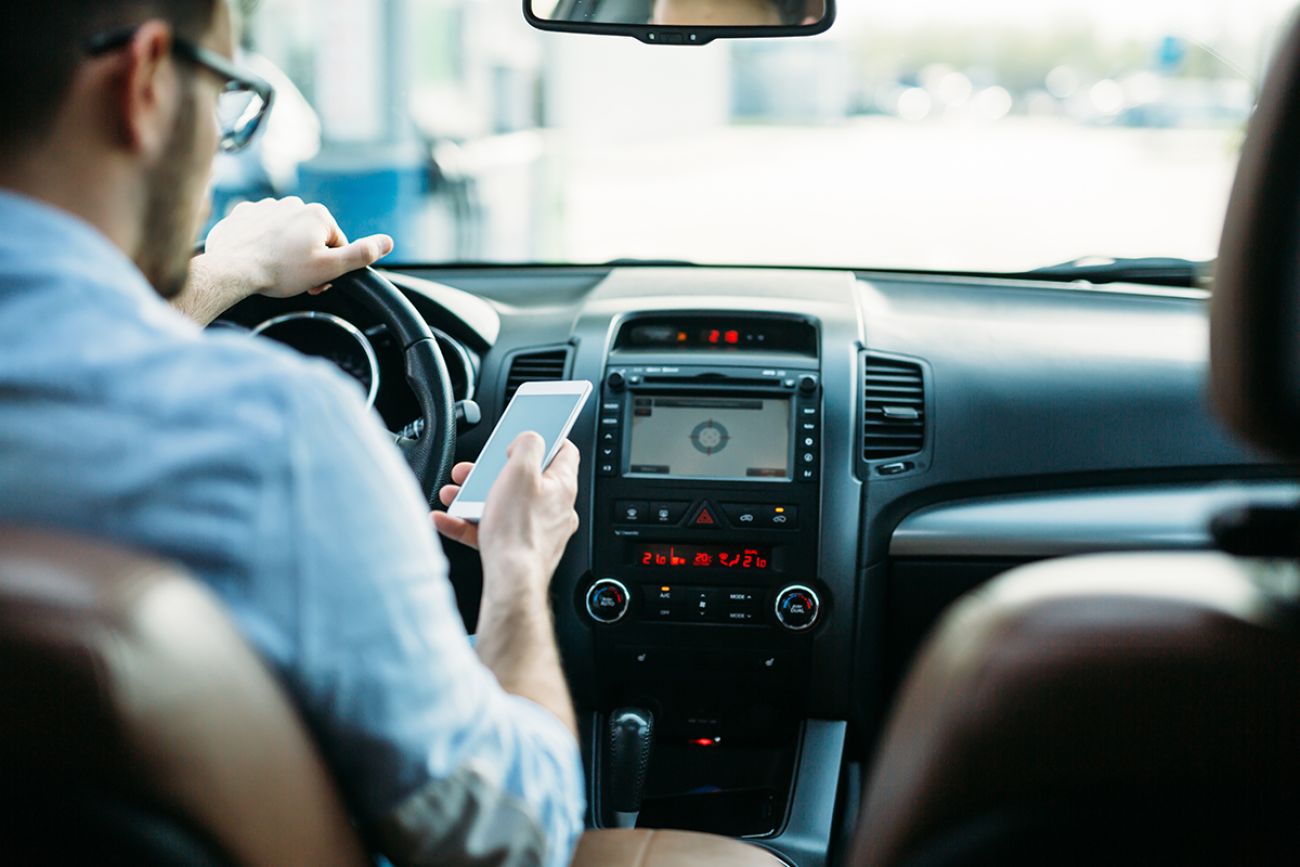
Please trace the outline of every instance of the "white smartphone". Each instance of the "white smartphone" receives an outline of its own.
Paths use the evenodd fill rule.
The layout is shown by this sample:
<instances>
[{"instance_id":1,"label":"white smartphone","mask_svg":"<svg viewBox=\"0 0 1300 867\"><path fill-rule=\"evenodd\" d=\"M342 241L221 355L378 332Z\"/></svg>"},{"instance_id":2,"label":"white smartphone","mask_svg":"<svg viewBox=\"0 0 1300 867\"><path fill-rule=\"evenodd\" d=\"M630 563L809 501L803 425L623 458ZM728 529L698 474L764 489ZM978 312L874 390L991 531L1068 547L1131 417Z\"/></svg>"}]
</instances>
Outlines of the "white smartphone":
<instances>
[{"instance_id":1,"label":"white smartphone","mask_svg":"<svg viewBox=\"0 0 1300 867\"><path fill-rule=\"evenodd\" d=\"M507 448L522 432L531 431L538 433L545 442L545 454L541 467L545 468L555 456L592 391L592 384L587 381L525 382L515 394L489 438L455 499L448 508L448 514L476 523L481 517L488 492L507 462Z\"/></svg>"}]
</instances>

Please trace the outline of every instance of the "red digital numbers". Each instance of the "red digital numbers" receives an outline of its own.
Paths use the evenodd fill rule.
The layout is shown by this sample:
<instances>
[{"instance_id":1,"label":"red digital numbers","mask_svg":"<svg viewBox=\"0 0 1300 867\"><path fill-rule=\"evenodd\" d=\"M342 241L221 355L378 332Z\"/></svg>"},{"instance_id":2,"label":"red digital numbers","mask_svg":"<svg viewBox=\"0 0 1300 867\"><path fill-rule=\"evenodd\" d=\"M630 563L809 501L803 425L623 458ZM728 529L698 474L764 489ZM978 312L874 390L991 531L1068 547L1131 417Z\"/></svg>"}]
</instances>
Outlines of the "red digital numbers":
<instances>
[{"instance_id":1,"label":"red digital numbers","mask_svg":"<svg viewBox=\"0 0 1300 867\"><path fill-rule=\"evenodd\" d=\"M764 550L752 548L732 549L721 546L663 545L645 545L636 552L639 565L655 568L722 568L740 570L764 570L769 568L769 557Z\"/></svg>"}]
</instances>

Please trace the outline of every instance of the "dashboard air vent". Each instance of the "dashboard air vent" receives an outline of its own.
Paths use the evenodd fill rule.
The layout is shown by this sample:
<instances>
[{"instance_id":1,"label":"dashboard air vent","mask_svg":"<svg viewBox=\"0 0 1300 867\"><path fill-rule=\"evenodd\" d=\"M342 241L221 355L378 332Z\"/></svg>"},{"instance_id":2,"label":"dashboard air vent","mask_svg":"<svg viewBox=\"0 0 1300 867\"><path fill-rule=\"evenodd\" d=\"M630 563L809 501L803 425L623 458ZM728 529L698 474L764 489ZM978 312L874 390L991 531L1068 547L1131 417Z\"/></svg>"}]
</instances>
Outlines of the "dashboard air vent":
<instances>
[{"instance_id":1,"label":"dashboard air vent","mask_svg":"<svg viewBox=\"0 0 1300 867\"><path fill-rule=\"evenodd\" d=\"M549 381L562 380L565 375L569 352L567 348L558 347L550 350L518 353L512 358L506 380L504 402L508 403L522 384L531 381Z\"/></svg>"},{"instance_id":2,"label":"dashboard air vent","mask_svg":"<svg viewBox=\"0 0 1300 867\"><path fill-rule=\"evenodd\" d=\"M868 462L904 456L923 451L925 440L925 400L922 368L915 363L868 355L865 360L863 457Z\"/></svg>"}]
</instances>

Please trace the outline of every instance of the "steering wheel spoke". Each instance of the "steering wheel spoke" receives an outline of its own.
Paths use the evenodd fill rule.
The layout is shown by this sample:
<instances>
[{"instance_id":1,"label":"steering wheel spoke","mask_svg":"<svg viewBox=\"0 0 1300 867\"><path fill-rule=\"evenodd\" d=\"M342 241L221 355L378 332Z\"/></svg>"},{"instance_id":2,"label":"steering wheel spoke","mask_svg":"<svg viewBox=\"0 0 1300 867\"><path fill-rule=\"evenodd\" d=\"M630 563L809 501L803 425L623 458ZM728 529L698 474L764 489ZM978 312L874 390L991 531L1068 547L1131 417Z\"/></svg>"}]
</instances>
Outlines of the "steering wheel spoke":
<instances>
[{"instance_id":1,"label":"steering wheel spoke","mask_svg":"<svg viewBox=\"0 0 1300 867\"><path fill-rule=\"evenodd\" d=\"M456 415L451 381L439 346L427 323L408 298L389 281L370 267L344 275L334 281L335 287L356 299L383 322L404 354L405 376L420 408L420 417L395 434L394 439L430 503L435 502L438 489L448 480L455 453L456 433Z\"/></svg>"}]
</instances>

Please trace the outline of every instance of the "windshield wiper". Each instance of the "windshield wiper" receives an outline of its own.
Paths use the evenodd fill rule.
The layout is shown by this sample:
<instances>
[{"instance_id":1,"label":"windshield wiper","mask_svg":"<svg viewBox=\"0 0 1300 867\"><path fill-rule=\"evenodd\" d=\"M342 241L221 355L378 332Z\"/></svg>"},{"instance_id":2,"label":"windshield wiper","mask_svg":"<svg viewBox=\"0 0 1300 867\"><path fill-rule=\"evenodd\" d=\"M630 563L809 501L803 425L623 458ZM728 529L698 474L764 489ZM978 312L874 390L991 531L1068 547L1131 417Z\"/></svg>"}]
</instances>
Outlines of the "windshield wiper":
<instances>
[{"instance_id":1,"label":"windshield wiper","mask_svg":"<svg viewBox=\"0 0 1300 867\"><path fill-rule=\"evenodd\" d=\"M1126 282L1189 288L1202 287L1209 276L1213 261L1197 261L1173 257L1109 258L1084 257L1073 260L1028 271L1019 276L1036 279L1071 281L1082 281L1095 284Z\"/></svg>"}]
</instances>

